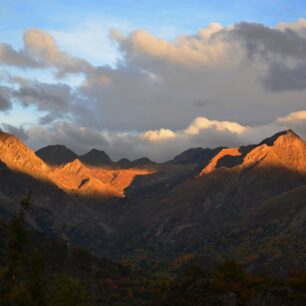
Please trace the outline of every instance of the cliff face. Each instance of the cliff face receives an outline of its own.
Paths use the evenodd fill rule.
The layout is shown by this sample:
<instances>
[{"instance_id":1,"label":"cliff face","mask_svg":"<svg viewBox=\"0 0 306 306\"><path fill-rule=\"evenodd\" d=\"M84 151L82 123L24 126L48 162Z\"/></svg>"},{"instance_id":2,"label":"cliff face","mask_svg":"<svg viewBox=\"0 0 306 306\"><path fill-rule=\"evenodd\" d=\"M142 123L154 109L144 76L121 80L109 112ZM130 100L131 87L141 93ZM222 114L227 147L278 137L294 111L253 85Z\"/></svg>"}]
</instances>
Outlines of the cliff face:
<instances>
[{"instance_id":1,"label":"cliff face","mask_svg":"<svg viewBox=\"0 0 306 306\"><path fill-rule=\"evenodd\" d=\"M50 170L48 166L41 160L35 155L35 153L26 146L16 137L12 135L2 132L0 132L0 160L7 165L10 169L24 173L28 174L34 177L46 179L48 176Z\"/></svg>"},{"instance_id":2,"label":"cliff face","mask_svg":"<svg viewBox=\"0 0 306 306\"><path fill-rule=\"evenodd\" d=\"M306 142L292 131L288 130L277 134L265 140L258 145L251 146L246 151L241 148L227 148L220 151L217 155L213 157L208 165L201 171L200 176L203 176L219 168L235 168L240 171L249 167L255 166L258 167L274 167L272 166L281 167L285 167L292 171L302 173L306 171Z\"/></svg>"},{"instance_id":3,"label":"cliff face","mask_svg":"<svg viewBox=\"0 0 306 306\"><path fill-rule=\"evenodd\" d=\"M52 180L62 189L69 192L85 196L94 197L100 199L105 199L113 197L121 198L125 196L125 190L133 181L136 176L143 175L147 175L153 173L153 171L144 169L119 169L121 170L95 167L89 167L85 165L77 159L72 162L56 168L52 171L51 176Z\"/></svg>"}]
</instances>

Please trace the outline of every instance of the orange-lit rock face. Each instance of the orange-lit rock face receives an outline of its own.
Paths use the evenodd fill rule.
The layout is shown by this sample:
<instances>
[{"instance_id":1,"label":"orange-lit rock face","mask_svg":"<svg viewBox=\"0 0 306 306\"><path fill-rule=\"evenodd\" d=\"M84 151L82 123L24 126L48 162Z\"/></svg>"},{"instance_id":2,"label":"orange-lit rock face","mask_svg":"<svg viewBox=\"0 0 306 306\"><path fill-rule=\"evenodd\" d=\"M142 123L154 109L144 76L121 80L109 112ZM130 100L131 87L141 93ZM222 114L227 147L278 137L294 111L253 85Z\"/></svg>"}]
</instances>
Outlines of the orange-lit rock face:
<instances>
[{"instance_id":1,"label":"orange-lit rock face","mask_svg":"<svg viewBox=\"0 0 306 306\"><path fill-rule=\"evenodd\" d=\"M137 168L115 170L111 169L91 168L91 170L94 174L96 178L104 182L109 186L113 188L118 194L119 192L120 197L124 197L124 190L129 186L130 186L136 176L145 175L151 174L155 172L155 171L147 169L135 169Z\"/></svg>"},{"instance_id":2,"label":"orange-lit rock face","mask_svg":"<svg viewBox=\"0 0 306 306\"><path fill-rule=\"evenodd\" d=\"M0 131L0 160L6 164L10 169L25 173L37 178L44 179L48 179L50 169L46 164L35 155L35 153L26 146L14 136Z\"/></svg>"},{"instance_id":3,"label":"orange-lit rock face","mask_svg":"<svg viewBox=\"0 0 306 306\"><path fill-rule=\"evenodd\" d=\"M274 142L270 145L264 144L258 146L247 154L244 158L243 162L240 166L240 168L245 168L251 166L255 164L261 168L274 166L283 167L295 172L299 172L304 174L306 171L306 143L298 136L291 131L288 132L276 138Z\"/></svg>"},{"instance_id":4,"label":"orange-lit rock face","mask_svg":"<svg viewBox=\"0 0 306 306\"><path fill-rule=\"evenodd\" d=\"M278 158L285 166L297 170L295 171L306 172L306 142L294 133L290 131L285 135L280 136L274 143L273 148L275 154Z\"/></svg>"},{"instance_id":5,"label":"orange-lit rock face","mask_svg":"<svg viewBox=\"0 0 306 306\"><path fill-rule=\"evenodd\" d=\"M124 191L132 182L135 177L139 175L145 175L153 173L153 170L141 169L124 169L120 170L99 168L100 167L89 167L83 164L78 160L53 169L51 176L53 181L61 188L66 191L79 194L91 196L110 197L124 197Z\"/></svg>"},{"instance_id":6,"label":"orange-lit rock face","mask_svg":"<svg viewBox=\"0 0 306 306\"><path fill-rule=\"evenodd\" d=\"M201 171L200 176L202 176L211 172L215 170L219 161L224 157L227 156L241 156L241 152L239 152L239 148L225 148L227 149L222 149L217 155L213 157L207 166Z\"/></svg>"},{"instance_id":7,"label":"orange-lit rock face","mask_svg":"<svg viewBox=\"0 0 306 306\"><path fill-rule=\"evenodd\" d=\"M261 169L271 167L286 168L292 171L302 173L306 173L306 142L303 140L293 132L289 130L284 132L276 137L268 140L268 143L262 143L256 146L243 156L238 148L230 148L221 150L200 173L201 177L216 170L218 164L221 159L228 156L241 156L239 163L235 165L234 169L239 171L254 166Z\"/></svg>"},{"instance_id":8,"label":"orange-lit rock face","mask_svg":"<svg viewBox=\"0 0 306 306\"><path fill-rule=\"evenodd\" d=\"M153 173L153 170L141 169L124 169L120 170L110 169L106 169L95 167L87 167L78 160L72 162L55 168L51 168L35 155L36 154L14 136L6 133L0 132L0 160L13 170L18 171L39 179L49 181L57 185L58 187L67 192L79 194L83 196L92 196L104 198L115 197L124 197L124 189L128 187L137 175L145 175Z\"/></svg>"}]
</instances>

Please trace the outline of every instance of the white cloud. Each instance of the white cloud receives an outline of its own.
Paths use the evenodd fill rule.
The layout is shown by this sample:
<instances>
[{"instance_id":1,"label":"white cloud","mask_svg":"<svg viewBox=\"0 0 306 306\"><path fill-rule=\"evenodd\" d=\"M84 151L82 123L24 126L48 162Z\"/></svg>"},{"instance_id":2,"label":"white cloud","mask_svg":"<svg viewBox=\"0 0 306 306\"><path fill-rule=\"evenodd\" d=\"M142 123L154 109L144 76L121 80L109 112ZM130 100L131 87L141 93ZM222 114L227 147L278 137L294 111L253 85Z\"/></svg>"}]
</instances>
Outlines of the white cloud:
<instances>
[{"instance_id":1,"label":"white cloud","mask_svg":"<svg viewBox=\"0 0 306 306\"><path fill-rule=\"evenodd\" d=\"M288 29L289 29L298 33L305 37L306 37L306 20L305 18L301 18L298 20L290 23L286 22L282 22L280 23L275 27L277 28L284 31Z\"/></svg>"},{"instance_id":2,"label":"white cloud","mask_svg":"<svg viewBox=\"0 0 306 306\"><path fill-rule=\"evenodd\" d=\"M168 129L163 129L163 128L159 130L153 130L147 131L140 135L140 138L145 140L152 141L161 141L170 139L176 137L176 135L172 130Z\"/></svg>"},{"instance_id":3,"label":"white cloud","mask_svg":"<svg viewBox=\"0 0 306 306\"><path fill-rule=\"evenodd\" d=\"M56 122L50 127L21 127L17 130L22 132L22 134L29 144L36 149L49 144L64 144L78 153L84 153L93 148L104 150L115 160L125 157L134 159L145 156L157 161L165 161L171 159L179 153L192 147L214 147L223 146L234 147L257 143L279 131L291 128L295 131L302 137L306 138L306 110L278 118L267 125L245 126L236 122L230 122L230 128L228 128L228 122L220 122L201 117L200 120L216 122L219 124L206 125L206 128L198 129L196 133L189 133L187 129L200 119L196 118L186 129L178 130L161 129L159 130L151 130L141 133L128 133L100 131L94 128L78 127L74 123L60 122ZM13 131L11 125L9 131ZM4 125L4 129L8 127Z\"/></svg>"},{"instance_id":4,"label":"white cloud","mask_svg":"<svg viewBox=\"0 0 306 306\"><path fill-rule=\"evenodd\" d=\"M207 118L203 117L197 117L184 132L187 134L195 135L206 129L210 129L212 128L217 130L218 131L228 131L232 133L240 134L244 132L245 131L245 127L236 122L224 121L211 120Z\"/></svg>"},{"instance_id":5,"label":"white cloud","mask_svg":"<svg viewBox=\"0 0 306 306\"><path fill-rule=\"evenodd\" d=\"M284 117L281 117L276 121L282 124L296 123L302 121L306 121L306 111L299 111L297 112L293 112Z\"/></svg>"},{"instance_id":6,"label":"white cloud","mask_svg":"<svg viewBox=\"0 0 306 306\"><path fill-rule=\"evenodd\" d=\"M150 33L143 30L137 30L133 32L128 36L124 36L119 30L112 30L111 37L118 42L123 52L127 54L132 60L143 56L164 61L168 61L172 63L186 66L205 65L209 66L225 64L228 60L229 50L235 46L230 45L221 37L215 35L223 30L222 26L216 23L214 23L205 28L200 29L196 35L191 36L182 35L177 37L174 41L170 41L157 37Z\"/></svg>"}]
</instances>

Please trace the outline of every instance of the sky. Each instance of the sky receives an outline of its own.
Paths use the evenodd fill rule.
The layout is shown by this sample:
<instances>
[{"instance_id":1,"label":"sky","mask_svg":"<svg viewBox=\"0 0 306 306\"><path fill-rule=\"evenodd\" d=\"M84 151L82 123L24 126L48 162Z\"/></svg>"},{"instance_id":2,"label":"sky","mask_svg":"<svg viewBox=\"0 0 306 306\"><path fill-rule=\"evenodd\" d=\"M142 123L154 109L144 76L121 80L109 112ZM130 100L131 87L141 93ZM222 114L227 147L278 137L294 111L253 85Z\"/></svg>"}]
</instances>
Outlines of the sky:
<instances>
[{"instance_id":1,"label":"sky","mask_svg":"<svg viewBox=\"0 0 306 306\"><path fill-rule=\"evenodd\" d=\"M125 157L133 159L145 156L158 161L165 161L191 147L238 146L256 142L280 130L291 128L306 138L306 4L302 1L196 1L139 1L84 1L78 0L54 1L12 1L1 0L0 8L0 126L3 130L16 135L35 150L49 144L63 144L79 153L84 153L93 148L104 150L115 160Z\"/></svg>"}]
</instances>

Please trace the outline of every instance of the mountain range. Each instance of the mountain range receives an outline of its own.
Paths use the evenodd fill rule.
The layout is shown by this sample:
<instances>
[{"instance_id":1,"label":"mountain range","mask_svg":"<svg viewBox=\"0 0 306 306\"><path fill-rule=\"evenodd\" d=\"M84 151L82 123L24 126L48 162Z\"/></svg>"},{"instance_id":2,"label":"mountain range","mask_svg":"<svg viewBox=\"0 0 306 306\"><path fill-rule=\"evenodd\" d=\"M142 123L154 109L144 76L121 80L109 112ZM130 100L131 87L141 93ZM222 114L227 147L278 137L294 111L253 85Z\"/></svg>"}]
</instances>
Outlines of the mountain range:
<instances>
[{"instance_id":1,"label":"mountain range","mask_svg":"<svg viewBox=\"0 0 306 306\"><path fill-rule=\"evenodd\" d=\"M241 259L250 269L288 269L294 266L305 267L306 248L305 244L306 224L306 142L291 130L277 133L257 144L233 148L219 147L214 149L204 148L192 148L178 155L174 159L164 163L155 163L146 158L131 161L124 159L116 163L103 151L94 149L80 156L62 145L48 146L34 152L13 135L0 132L0 218L7 219L16 212L18 202L31 190L33 197L33 204L27 222L33 227L48 236L60 237L76 245L82 246L99 257L122 258L153 258L164 259L175 258L190 253L216 261L227 256Z\"/></svg>"},{"instance_id":2,"label":"mountain range","mask_svg":"<svg viewBox=\"0 0 306 306\"><path fill-rule=\"evenodd\" d=\"M93 149L86 153L82 155L78 155L74 152L63 145L50 145L35 151L36 155L44 161L51 166L57 166L69 163L77 159L83 163L90 166L106 167L115 168L129 168L147 166L147 167L156 164L147 158L141 158L131 161L128 159L124 158L118 161L119 162L114 162L104 151Z\"/></svg>"}]
</instances>

